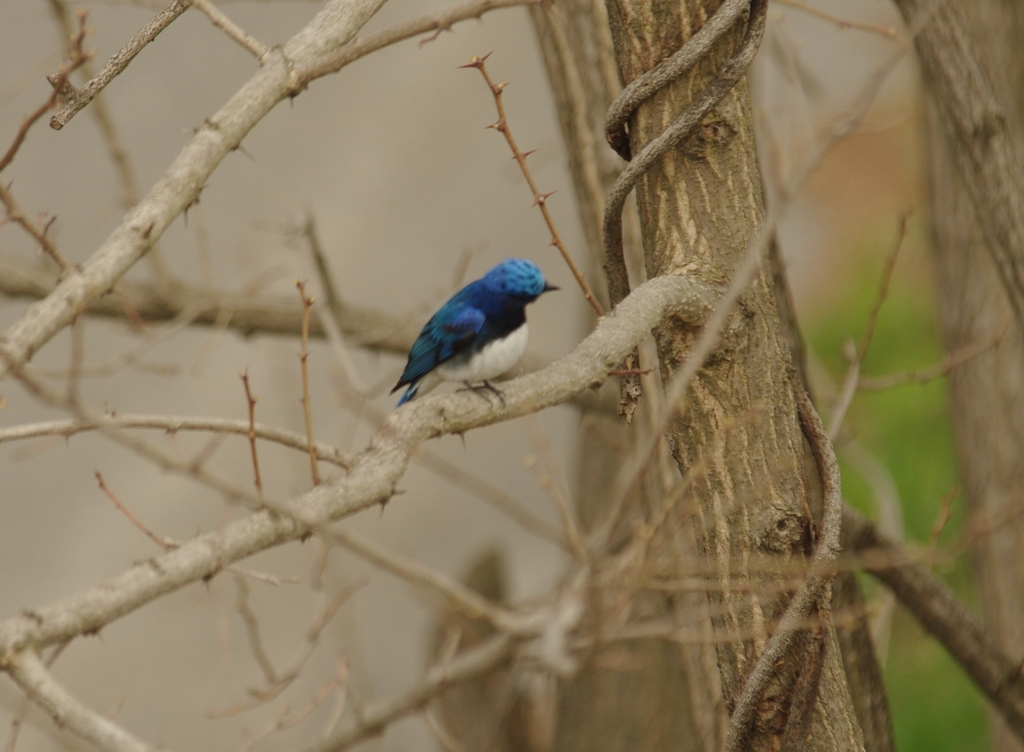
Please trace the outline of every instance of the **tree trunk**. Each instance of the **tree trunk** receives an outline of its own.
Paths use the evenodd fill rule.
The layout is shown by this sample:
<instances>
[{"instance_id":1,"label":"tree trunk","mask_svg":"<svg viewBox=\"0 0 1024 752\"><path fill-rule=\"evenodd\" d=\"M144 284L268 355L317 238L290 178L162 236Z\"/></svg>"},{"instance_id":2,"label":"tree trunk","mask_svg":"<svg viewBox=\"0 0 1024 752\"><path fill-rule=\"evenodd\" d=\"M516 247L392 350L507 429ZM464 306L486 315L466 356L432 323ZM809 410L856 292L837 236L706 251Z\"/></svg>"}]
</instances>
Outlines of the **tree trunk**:
<instances>
[{"instance_id":1,"label":"tree trunk","mask_svg":"<svg viewBox=\"0 0 1024 752\"><path fill-rule=\"evenodd\" d=\"M1007 329L1001 343L955 368L950 375L951 402L962 477L973 530L978 532L973 557L985 620L1002 648L1011 656L1024 656L1024 592L1020 585L1024 572L1024 521L1020 514L1024 470L1024 338L1014 320L1004 285L996 271L976 211L951 149L957 148L950 139L926 73L926 125L931 215L942 324L946 349L953 354ZM967 24L979 58L987 68L997 100L1005 112L1019 151L1024 144L1020 127L1024 114L1024 62L1019 47L1024 35L1024 6L1016 0L960 0L949 5ZM1024 747L993 712L993 745L1000 752L1020 752Z\"/></svg>"},{"instance_id":2,"label":"tree trunk","mask_svg":"<svg viewBox=\"0 0 1024 752\"><path fill-rule=\"evenodd\" d=\"M673 451L682 473L699 463L704 466L694 485L699 546L712 584L710 598L724 698L730 710L788 599L783 573L797 568L813 548L814 526L803 462L803 445L788 373L789 353L780 328L767 259L723 332L722 342L690 387L683 416L672 425ZM681 273L696 274L714 285L728 281L762 224L762 201L746 80L733 89L690 137L640 180L637 195L648 277ZM863 744L842 667L833 629L806 630L759 702L748 749L779 749L796 697L803 688L819 689L803 750L863 749ZM630 82L675 52L717 8L717 3L688 0L677 4L646 0L609 0L608 9L617 58L624 83ZM643 104L629 121L630 143L635 155L674 120L737 45L743 34L742 24L717 42L713 55ZM664 380L670 379L685 359L696 332L669 322L655 332ZM775 575L762 565L769 560Z\"/></svg>"},{"instance_id":3,"label":"tree trunk","mask_svg":"<svg viewBox=\"0 0 1024 752\"><path fill-rule=\"evenodd\" d=\"M558 725L555 746L560 752L619 752L662 749L699 752L717 752L721 747L725 718L711 644L697 642L676 646L657 639L618 645L593 655L577 676L559 685ZM561 0L557 5L533 6L530 10L555 98L591 267L604 305L608 301L604 275L602 225L606 198L624 162L608 147L604 135L605 112L621 89L605 8L599 0ZM584 529L590 529L606 512L615 474L621 469L622 446L632 443L636 434L646 429L648 413L640 412L631 426L617 418L593 413L582 418L593 423L582 435L578 511ZM642 271L643 256L635 213L631 211L625 222L626 255L631 267ZM656 469L639 493L632 494L628 505L631 509L650 508L650 499L660 499L665 488ZM709 621L699 593L682 595L691 622ZM668 614L680 605L671 599L651 598L646 605L653 613ZM626 671L617 666L628 652L633 667ZM609 397L615 391L612 383L604 389Z\"/></svg>"}]
</instances>

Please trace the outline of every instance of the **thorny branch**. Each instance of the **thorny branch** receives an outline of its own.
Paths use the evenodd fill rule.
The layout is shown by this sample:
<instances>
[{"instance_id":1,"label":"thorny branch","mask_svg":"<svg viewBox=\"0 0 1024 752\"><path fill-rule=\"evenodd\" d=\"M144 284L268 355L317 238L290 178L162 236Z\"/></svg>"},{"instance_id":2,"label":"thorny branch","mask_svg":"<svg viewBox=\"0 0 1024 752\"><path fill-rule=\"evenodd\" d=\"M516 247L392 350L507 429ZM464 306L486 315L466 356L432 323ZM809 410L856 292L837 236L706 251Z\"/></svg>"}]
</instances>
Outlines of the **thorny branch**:
<instances>
[{"instance_id":1,"label":"thorny branch","mask_svg":"<svg viewBox=\"0 0 1024 752\"><path fill-rule=\"evenodd\" d=\"M255 407L258 399L251 393L248 376L248 370L244 369L240 374L246 397L247 402L249 426L247 433L250 445L251 456L254 473L254 482L258 493L262 494L263 489L259 466L256 438L257 438L255 419ZM314 451L311 443L308 450Z\"/></svg>"},{"instance_id":2,"label":"thorny branch","mask_svg":"<svg viewBox=\"0 0 1024 752\"><path fill-rule=\"evenodd\" d=\"M123 504L114 492L109 488L100 472L96 470L95 475L99 487L115 506L119 512L127 518L134 526L166 552L174 548L175 544L168 540L156 534L132 513L125 504Z\"/></svg>"},{"instance_id":3,"label":"thorny branch","mask_svg":"<svg viewBox=\"0 0 1024 752\"><path fill-rule=\"evenodd\" d=\"M51 78L55 88L48 99L33 112L23 120L15 136L7 150L0 158L0 173L10 165L34 124L47 112L56 106L63 91L71 85L69 80L72 73L87 62L89 58L83 47L87 32L85 12L80 12L78 16L79 28L70 41L69 52L69 61ZM39 245L42 251L55 262L63 275L70 273L70 266L48 234L50 228L56 218L51 216L41 227L26 216L16 201L9 185L0 180L0 203L4 204L6 215L5 220L14 222L23 228Z\"/></svg>"},{"instance_id":4,"label":"thorny branch","mask_svg":"<svg viewBox=\"0 0 1024 752\"><path fill-rule=\"evenodd\" d=\"M51 79L55 89L55 95L60 94L63 104L61 110L50 119L50 127L59 131L78 112L90 103L103 88L126 68L138 53L179 16L186 11L191 4L189 0L174 0L144 27L117 53L104 66L85 86L78 90L64 86L66 80L59 85Z\"/></svg>"},{"instance_id":5,"label":"thorny branch","mask_svg":"<svg viewBox=\"0 0 1024 752\"><path fill-rule=\"evenodd\" d=\"M108 582L67 599L0 622L0 667L9 670L16 656L99 629L114 620L186 584L213 577L226 566L256 552L294 540L337 520L391 498L414 450L425 440L446 433L460 433L529 413L565 401L575 393L605 379L608 372L656 322L671 311L695 321L706 308L708 292L692 281L680 278L660 278L642 286L612 314L603 318L594 332L567 357L543 371L508 382L504 388L505 404L499 407L483 405L471 395L459 394L426 398L389 417L376 434L369 448L356 458L349 474L333 483L316 487L276 511L264 510L193 539L147 563L140 564Z\"/></svg>"},{"instance_id":6,"label":"thorny branch","mask_svg":"<svg viewBox=\"0 0 1024 752\"><path fill-rule=\"evenodd\" d=\"M25 363L46 342L108 290L152 247L172 221L197 199L210 176L224 158L237 147L254 125L282 100L298 95L311 81L337 71L353 61L387 45L474 17L493 9L524 4L532 0L476 0L446 11L431 14L363 38L354 40L355 34L385 0L331 0L304 29L271 53L259 71L213 116L205 121L162 178L91 257L42 301L30 307L0 338L0 380L15 366ZM181 0L168 8L176 9Z\"/></svg>"},{"instance_id":7,"label":"thorny branch","mask_svg":"<svg viewBox=\"0 0 1024 752\"><path fill-rule=\"evenodd\" d=\"M314 302L312 298L307 296L304 282L297 280L296 284L302 303L303 309L301 335L301 350L299 354L302 385L302 401L311 468L312 480L314 485L319 485L321 481L315 448L308 371L310 310Z\"/></svg>"},{"instance_id":8,"label":"thorny branch","mask_svg":"<svg viewBox=\"0 0 1024 752\"><path fill-rule=\"evenodd\" d=\"M126 428L159 430L172 434L179 431L225 433L248 436L251 430L256 437L304 452L309 451L306 437L286 430L240 420L206 417L183 417L125 413L104 415L91 419L67 419L28 424L0 429L0 443L51 436L68 438L78 433L105 429ZM345 468L351 467L351 459L334 447L323 443L314 445L318 459Z\"/></svg>"},{"instance_id":9,"label":"thorny branch","mask_svg":"<svg viewBox=\"0 0 1024 752\"><path fill-rule=\"evenodd\" d=\"M86 707L54 679L34 649L29 648L4 657L3 664L6 671L31 699L51 715L57 724L68 729L102 749L111 752L156 752L155 748L148 745L102 715Z\"/></svg>"}]
</instances>

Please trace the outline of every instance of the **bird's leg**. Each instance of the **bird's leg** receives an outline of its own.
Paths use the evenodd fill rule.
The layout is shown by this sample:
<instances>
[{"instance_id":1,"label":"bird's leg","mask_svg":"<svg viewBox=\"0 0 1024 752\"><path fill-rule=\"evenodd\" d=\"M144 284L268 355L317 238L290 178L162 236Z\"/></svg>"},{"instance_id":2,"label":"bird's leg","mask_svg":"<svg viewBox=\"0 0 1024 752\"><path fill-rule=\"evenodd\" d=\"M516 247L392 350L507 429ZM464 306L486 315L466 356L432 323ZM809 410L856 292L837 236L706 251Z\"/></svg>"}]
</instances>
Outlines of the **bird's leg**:
<instances>
[{"instance_id":1,"label":"bird's leg","mask_svg":"<svg viewBox=\"0 0 1024 752\"><path fill-rule=\"evenodd\" d=\"M473 386L469 381L464 381L465 388L456 391L471 391L487 401L491 405L491 400L485 395L488 392L495 394L501 402L503 408L506 405L502 392L492 385L489 381L486 380L480 385Z\"/></svg>"},{"instance_id":2,"label":"bird's leg","mask_svg":"<svg viewBox=\"0 0 1024 752\"><path fill-rule=\"evenodd\" d=\"M483 388L489 391L498 397L503 407L505 407L506 403L502 392L487 380L483 380Z\"/></svg>"}]
</instances>

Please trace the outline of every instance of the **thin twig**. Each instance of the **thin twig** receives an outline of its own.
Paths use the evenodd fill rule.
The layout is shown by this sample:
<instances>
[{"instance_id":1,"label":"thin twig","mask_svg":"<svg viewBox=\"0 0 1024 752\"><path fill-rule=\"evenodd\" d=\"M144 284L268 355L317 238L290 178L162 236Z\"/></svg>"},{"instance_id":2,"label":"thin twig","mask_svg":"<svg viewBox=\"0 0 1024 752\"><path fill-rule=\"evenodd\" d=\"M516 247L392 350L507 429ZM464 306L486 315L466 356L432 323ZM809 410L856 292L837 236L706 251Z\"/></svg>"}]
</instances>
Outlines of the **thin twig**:
<instances>
[{"instance_id":1,"label":"thin twig","mask_svg":"<svg viewBox=\"0 0 1024 752\"><path fill-rule=\"evenodd\" d=\"M90 111L96 121L122 185L122 204L128 210L137 204L140 196L138 181L126 148L123 144L111 113L102 94L97 94L94 98ZM50 7L59 25L64 39L73 38L74 30L66 0L49 0ZM158 283L164 287L170 286L170 274L164 262L159 248L154 246L147 255L147 260L150 265ZM87 80L95 76L90 59L79 68L81 73Z\"/></svg>"},{"instance_id":2,"label":"thin twig","mask_svg":"<svg viewBox=\"0 0 1024 752\"><path fill-rule=\"evenodd\" d=\"M156 748L147 744L99 713L86 707L54 679L34 650L29 649L6 657L3 663L7 672L29 697L47 712L58 726L69 730L107 752L157 752Z\"/></svg>"},{"instance_id":3,"label":"thin twig","mask_svg":"<svg viewBox=\"0 0 1024 752\"><path fill-rule=\"evenodd\" d=\"M553 193L544 194L539 191L526 163L527 155L520 150L512 134L505 112L502 95L506 83L495 84L487 72L485 62L490 53L482 57L472 56L470 63L459 67L466 68L474 68L480 71L493 96L498 114L498 121L489 127L499 131L505 138L516 160L533 195L535 206L539 206L552 237L551 244L557 248L575 278L585 297L598 316L603 316L604 312L590 288L581 270L566 249L547 206L547 200Z\"/></svg>"},{"instance_id":4,"label":"thin twig","mask_svg":"<svg viewBox=\"0 0 1024 752\"><path fill-rule=\"evenodd\" d=\"M333 350L335 357L350 385L360 394L364 394L367 388L357 368L344 334L345 320L345 309L327 261L326 254L316 229L315 218L308 212L300 232L305 239L313 260L319 281L324 294L326 306L317 306L317 317Z\"/></svg>"},{"instance_id":5,"label":"thin twig","mask_svg":"<svg viewBox=\"0 0 1024 752\"><path fill-rule=\"evenodd\" d=\"M407 582L448 600L451 608L459 610L471 619L484 619L507 634L536 634L538 620L529 616L521 617L513 614L499 605L491 602L474 591L451 577L387 550L351 530L333 530L332 539L367 560Z\"/></svg>"},{"instance_id":6,"label":"thin twig","mask_svg":"<svg viewBox=\"0 0 1024 752\"><path fill-rule=\"evenodd\" d=\"M527 466L534 470L539 482L555 505L562 523L563 534L571 552L580 562L587 562L588 552L581 535L565 489L565 477L559 477L557 482L553 476L558 467L558 461L539 416L532 416L528 423L530 439L537 449L541 457L540 463L536 458L528 458Z\"/></svg>"},{"instance_id":7,"label":"thin twig","mask_svg":"<svg viewBox=\"0 0 1024 752\"><path fill-rule=\"evenodd\" d=\"M87 32L87 13L81 10L77 15L79 28L69 41L68 55L70 61L62 65L58 71L52 75L51 82L53 89L48 99L27 117L23 119L8 150L0 157L0 173L9 166L26 138L29 131L38 120L58 103L60 96L68 84L72 73L87 62L90 56L84 49L83 45Z\"/></svg>"},{"instance_id":8,"label":"thin twig","mask_svg":"<svg viewBox=\"0 0 1024 752\"><path fill-rule=\"evenodd\" d=\"M343 310L342 301L327 262L326 254L317 232L315 219L312 213L307 213L301 229L302 236L306 241L314 262L327 305L333 312Z\"/></svg>"},{"instance_id":9,"label":"thin twig","mask_svg":"<svg viewBox=\"0 0 1024 752\"><path fill-rule=\"evenodd\" d=\"M11 728L7 742L4 748L4 752L13 752L23 724L29 710L31 702L26 695L20 701L17 709L11 722ZM50 669L66 648L70 644L70 640L56 646L44 663L46 668Z\"/></svg>"},{"instance_id":10,"label":"thin twig","mask_svg":"<svg viewBox=\"0 0 1024 752\"><path fill-rule=\"evenodd\" d=\"M878 291L869 314L865 330L855 351L849 354L849 366L839 398L833 409L828 432L831 441L835 441L858 386L861 367L870 345L881 309L887 297L889 285L894 271L896 262L906 234L907 221L909 217L909 211L902 213L898 221L897 232L891 249L887 256Z\"/></svg>"},{"instance_id":11,"label":"thin twig","mask_svg":"<svg viewBox=\"0 0 1024 752\"><path fill-rule=\"evenodd\" d=\"M313 484L315 486L320 485L321 481L316 456L310 398L308 368L309 320L310 310L314 302L313 298L306 296L305 283L297 279L295 283L300 295L303 307L300 360L302 384L302 400Z\"/></svg>"},{"instance_id":12,"label":"thin twig","mask_svg":"<svg viewBox=\"0 0 1024 752\"><path fill-rule=\"evenodd\" d=\"M254 481L258 492L262 495L263 491L258 459L256 439L257 437L255 425L255 408L258 398L251 393L248 376L247 367L239 374L243 384L247 401L249 426L248 431L248 436L250 445L252 462L254 471Z\"/></svg>"},{"instance_id":13,"label":"thin twig","mask_svg":"<svg viewBox=\"0 0 1024 752\"><path fill-rule=\"evenodd\" d=\"M900 36L895 26L885 26L853 21L839 17L797 0L776 0L781 4L786 5L834 24L841 30L854 29L879 35L890 40L897 40Z\"/></svg>"},{"instance_id":14,"label":"thin twig","mask_svg":"<svg viewBox=\"0 0 1024 752\"><path fill-rule=\"evenodd\" d=\"M21 366L12 369L13 373L27 390L36 398L52 406L66 410L76 416L80 422L96 425L96 430L111 440L151 460L161 467L189 477L223 494L227 499L241 504L252 510L278 508L274 502L256 496L247 490L204 470L202 464L208 457L208 453L200 454L194 462L184 461L145 441L103 425L101 415L85 405L69 402L64 395L49 388L29 373ZM4 354L0 348L0 358Z\"/></svg>"},{"instance_id":15,"label":"thin twig","mask_svg":"<svg viewBox=\"0 0 1024 752\"><path fill-rule=\"evenodd\" d=\"M948 354L940 363L927 368L877 377L860 377L857 386L858 390L869 391L878 391L912 383L924 384L946 375L960 365L999 345L1008 332L1012 322L1008 322L995 334Z\"/></svg>"},{"instance_id":16,"label":"thin twig","mask_svg":"<svg viewBox=\"0 0 1024 752\"><path fill-rule=\"evenodd\" d=\"M47 100L22 121L8 149L0 158L0 172L10 165L25 140L29 131L42 116L56 106L61 96L70 85L69 79L72 73L88 61L90 55L84 51L83 44L87 33L86 12L82 11L77 14L79 29L71 38L68 51L69 59L51 78L54 88ZM41 226L27 217L17 203L9 186L0 181L0 202L4 205L6 213L5 221L15 222L37 241L42 251L56 263L63 277L71 272L71 266L47 234L56 217L51 217Z\"/></svg>"},{"instance_id":17,"label":"thin twig","mask_svg":"<svg viewBox=\"0 0 1024 752\"><path fill-rule=\"evenodd\" d=\"M514 644L507 636L499 635L476 647L459 654L448 663L434 667L420 685L393 700L370 707L364 711L361 718L347 728L323 742L307 748L304 752L340 752L353 746L364 740L381 734L390 724L419 710L450 688L488 672L507 658L511 652Z\"/></svg>"},{"instance_id":18,"label":"thin twig","mask_svg":"<svg viewBox=\"0 0 1024 752\"><path fill-rule=\"evenodd\" d=\"M251 737L236 752L247 752L258 743L279 731L293 727L298 724L306 718L329 697L336 688L341 693L345 693L345 688L340 685L339 678L334 678L325 684L306 705L295 712L291 712L290 707L286 706L282 710L281 714L264 729Z\"/></svg>"},{"instance_id":19,"label":"thin twig","mask_svg":"<svg viewBox=\"0 0 1024 752\"><path fill-rule=\"evenodd\" d=\"M324 600L320 605L306 633L304 641L300 644L284 670L276 673L276 679L268 683L266 687L249 689L250 699L226 708L211 711L206 714L207 718L216 719L231 717L246 712L270 702L278 697L295 682L318 645L321 634L337 612L351 596L367 584L368 580L363 579L352 583L341 590L330 600Z\"/></svg>"},{"instance_id":20,"label":"thin twig","mask_svg":"<svg viewBox=\"0 0 1024 752\"><path fill-rule=\"evenodd\" d=\"M138 529L166 552L173 549L177 546L165 538L156 534L150 529L125 506L107 485L99 471L95 471L95 476L98 483L99 487L107 496L119 511Z\"/></svg>"},{"instance_id":21,"label":"thin twig","mask_svg":"<svg viewBox=\"0 0 1024 752\"><path fill-rule=\"evenodd\" d=\"M128 43L106 63L99 73L80 89L79 88L50 120L50 127L58 131L76 114L91 102L93 98L127 67L137 54L191 5L190 0L172 0L172 2L149 23L136 33Z\"/></svg>"},{"instance_id":22,"label":"thin twig","mask_svg":"<svg viewBox=\"0 0 1024 752\"><path fill-rule=\"evenodd\" d=\"M952 517L952 503L960 492L960 486L956 483L940 500L935 520L932 527L926 552L922 565L929 570L933 569L934 560L941 534Z\"/></svg>"},{"instance_id":23,"label":"thin twig","mask_svg":"<svg viewBox=\"0 0 1024 752\"><path fill-rule=\"evenodd\" d=\"M414 459L439 477L479 498L492 506L527 531L568 551L569 545L564 536L564 531L546 519L537 515L515 497L500 486L465 469L436 452L424 447L416 453ZM363 397L348 390L339 390L340 397L350 404L350 409L360 417L374 425L380 425L387 418L387 413L379 409Z\"/></svg>"},{"instance_id":24,"label":"thin twig","mask_svg":"<svg viewBox=\"0 0 1024 752\"><path fill-rule=\"evenodd\" d=\"M227 16L209 0L189 0L190 4L205 14L215 26L219 28L229 37L247 50L262 64L269 53L269 48L263 44L239 26Z\"/></svg>"},{"instance_id":25,"label":"thin twig","mask_svg":"<svg viewBox=\"0 0 1024 752\"><path fill-rule=\"evenodd\" d=\"M82 432L116 428L123 429L144 429L161 430L171 434L181 431L224 433L248 436L251 428L256 437L307 453L309 444L304 436L278 428L258 424L252 425L247 421L206 417L189 417L124 413L103 415L92 420L69 419L41 422L0 429L0 443L51 436L69 437ZM348 469L351 465L351 459L330 445L318 443L315 447L318 459Z\"/></svg>"},{"instance_id":26,"label":"thin twig","mask_svg":"<svg viewBox=\"0 0 1024 752\"><path fill-rule=\"evenodd\" d=\"M273 685L279 683L279 677L266 652L261 635L258 618L249 605L250 587L243 577L235 575L235 579L237 590L235 609L242 619L245 625L246 633L251 653L262 671L268 684Z\"/></svg>"}]
</instances>

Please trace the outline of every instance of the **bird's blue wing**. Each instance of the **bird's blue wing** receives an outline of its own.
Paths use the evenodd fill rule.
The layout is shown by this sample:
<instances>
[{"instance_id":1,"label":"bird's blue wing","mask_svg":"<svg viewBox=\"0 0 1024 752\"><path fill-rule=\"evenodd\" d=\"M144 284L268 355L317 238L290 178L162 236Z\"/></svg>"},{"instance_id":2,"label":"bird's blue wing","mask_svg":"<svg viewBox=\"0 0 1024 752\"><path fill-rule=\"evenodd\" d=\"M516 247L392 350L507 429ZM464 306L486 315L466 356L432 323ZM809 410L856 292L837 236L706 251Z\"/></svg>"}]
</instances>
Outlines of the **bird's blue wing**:
<instances>
[{"instance_id":1,"label":"bird's blue wing","mask_svg":"<svg viewBox=\"0 0 1024 752\"><path fill-rule=\"evenodd\" d=\"M446 303L425 325L410 351L408 363L394 391L406 384L414 382L438 366L470 347L486 321L485 312L467 303L463 290Z\"/></svg>"}]
</instances>

